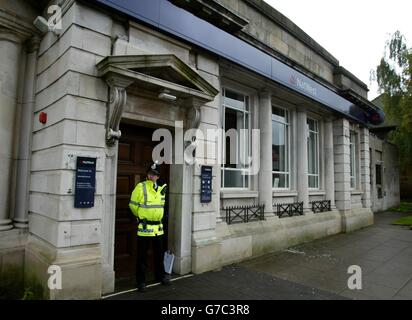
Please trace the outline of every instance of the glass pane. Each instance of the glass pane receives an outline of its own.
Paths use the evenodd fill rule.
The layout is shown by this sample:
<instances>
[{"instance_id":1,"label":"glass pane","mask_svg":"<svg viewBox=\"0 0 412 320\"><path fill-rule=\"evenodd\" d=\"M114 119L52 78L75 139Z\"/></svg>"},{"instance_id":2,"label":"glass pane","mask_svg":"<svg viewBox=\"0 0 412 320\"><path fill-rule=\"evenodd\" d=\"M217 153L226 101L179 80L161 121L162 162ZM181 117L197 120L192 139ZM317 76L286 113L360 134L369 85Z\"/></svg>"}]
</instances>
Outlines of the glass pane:
<instances>
[{"instance_id":1,"label":"glass pane","mask_svg":"<svg viewBox=\"0 0 412 320\"><path fill-rule=\"evenodd\" d=\"M382 199L383 198L382 187L378 186L380 187L377 187L377 195L378 199Z\"/></svg>"},{"instance_id":2,"label":"glass pane","mask_svg":"<svg viewBox=\"0 0 412 320\"><path fill-rule=\"evenodd\" d=\"M230 106L241 110L248 110L246 109L245 100L245 96L226 89L225 88L224 99L224 103L226 106Z\"/></svg>"},{"instance_id":3,"label":"glass pane","mask_svg":"<svg viewBox=\"0 0 412 320\"><path fill-rule=\"evenodd\" d=\"M308 142L308 173L313 174L318 174L318 160L317 139L317 134L316 134L312 132L309 133Z\"/></svg>"},{"instance_id":4,"label":"glass pane","mask_svg":"<svg viewBox=\"0 0 412 320\"><path fill-rule=\"evenodd\" d=\"M250 165L250 161L249 156L250 156L249 135L249 115L246 113L244 113L244 124L242 128L244 128L243 132L239 132L241 139L239 139L239 148L241 157L241 162L239 167L244 168L248 167Z\"/></svg>"},{"instance_id":5,"label":"glass pane","mask_svg":"<svg viewBox=\"0 0 412 320\"><path fill-rule=\"evenodd\" d=\"M277 173L273 174L273 188L288 188L289 186L289 175L287 174L280 174Z\"/></svg>"},{"instance_id":6,"label":"glass pane","mask_svg":"<svg viewBox=\"0 0 412 320\"><path fill-rule=\"evenodd\" d=\"M221 181L221 187L224 187L224 172L223 168L220 172L221 176L220 175L221 179L220 178Z\"/></svg>"},{"instance_id":7,"label":"glass pane","mask_svg":"<svg viewBox=\"0 0 412 320\"><path fill-rule=\"evenodd\" d=\"M273 171L287 171L286 160L286 156L287 138L285 134L286 132L286 126L277 122L272 122L272 167Z\"/></svg>"},{"instance_id":8,"label":"glass pane","mask_svg":"<svg viewBox=\"0 0 412 320\"><path fill-rule=\"evenodd\" d=\"M307 121L308 126L310 131L315 131L315 132L319 131L317 129L317 121L316 121L312 119L308 118Z\"/></svg>"},{"instance_id":9,"label":"glass pane","mask_svg":"<svg viewBox=\"0 0 412 320\"><path fill-rule=\"evenodd\" d=\"M309 176L308 179L308 184L309 188L318 188L318 176Z\"/></svg>"},{"instance_id":10,"label":"glass pane","mask_svg":"<svg viewBox=\"0 0 412 320\"><path fill-rule=\"evenodd\" d=\"M356 185L356 181L355 177L351 177L350 181L350 185L352 189L355 189Z\"/></svg>"},{"instance_id":11,"label":"glass pane","mask_svg":"<svg viewBox=\"0 0 412 320\"><path fill-rule=\"evenodd\" d=\"M236 154L237 150L236 149L236 141L234 141L235 137L226 137L225 140L225 158L224 167L230 167L235 168L237 159Z\"/></svg>"},{"instance_id":12,"label":"glass pane","mask_svg":"<svg viewBox=\"0 0 412 320\"><path fill-rule=\"evenodd\" d=\"M239 161L240 149L239 151L240 137L240 129L243 129L244 125L244 113L229 108L225 108L225 125L224 130L227 135L225 139L225 167L238 167Z\"/></svg>"},{"instance_id":13,"label":"glass pane","mask_svg":"<svg viewBox=\"0 0 412 320\"><path fill-rule=\"evenodd\" d=\"M226 131L233 128L234 129L238 129L237 115L238 111L229 108L225 108L225 127L224 127Z\"/></svg>"},{"instance_id":14,"label":"glass pane","mask_svg":"<svg viewBox=\"0 0 412 320\"><path fill-rule=\"evenodd\" d=\"M382 152L376 151L375 152L376 161L382 161Z\"/></svg>"},{"instance_id":15,"label":"glass pane","mask_svg":"<svg viewBox=\"0 0 412 320\"><path fill-rule=\"evenodd\" d=\"M319 174L319 158L318 141L318 135L316 135L315 141L314 145L315 143L315 160L316 158L315 165L315 170L316 174Z\"/></svg>"},{"instance_id":16,"label":"glass pane","mask_svg":"<svg viewBox=\"0 0 412 320\"><path fill-rule=\"evenodd\" d=\"M357 169L356 152L356 133L352 131L350 133L350 166L351 184L351 188L356 188L356 175ZM353 182L352 180L353 178Z\"/></svg>"},{"instance_id":17,"label":"glass pane","mask_svg":"<svg viewBox=\"0 0 412 320\"><path fill-rule=\"evenodd\" d=\"M286 110L275 107L272 107L272 120L277 121L284 123L288 123L288 119L287 112Z\"/></svg>"},{"instance_id":18,"label":"glass pane","mask_svg":"<svg viewBox=\"0 0 412 320\"><path fill-rule=\"evenodd\" d=\"M224 170L224 187L229 188L242 188L243 186L243 177L240 170L235 170L237 171L231 170Z\"/></svg>"},{"instance_id":19,"label":"glass pane","mask_svg":"<svg viewBox=\"0 0 412 320\"><path fill-rule=\"evenodd\" d=\"M350 144L350 175L353 176L355 175L355 170L354 172L355 166L355 158L354 145L352 144Z\"/></svg>"},{"instance_id":20,"label":"glass pane","mask_svg":"<svg viewBox=\"0 0 412 320\"><path fill-rule=\"evenodd\" d=\"M350 132L350 143L353 143L354 144L356 140L356 134L354 132Z\"/></svg>"},{"instance_id":21,"label":"glass pane","mask_svg":"<svg viewBox=\"0 0 412 320\"><path fill-rule=\"evenodd\" d=\"M382 176L381 174L382 170L382 166L380 164L376 164L376 179L375 179L376 181L376 185L381 185L382 183Z\"/></svg>"}]
</instances>

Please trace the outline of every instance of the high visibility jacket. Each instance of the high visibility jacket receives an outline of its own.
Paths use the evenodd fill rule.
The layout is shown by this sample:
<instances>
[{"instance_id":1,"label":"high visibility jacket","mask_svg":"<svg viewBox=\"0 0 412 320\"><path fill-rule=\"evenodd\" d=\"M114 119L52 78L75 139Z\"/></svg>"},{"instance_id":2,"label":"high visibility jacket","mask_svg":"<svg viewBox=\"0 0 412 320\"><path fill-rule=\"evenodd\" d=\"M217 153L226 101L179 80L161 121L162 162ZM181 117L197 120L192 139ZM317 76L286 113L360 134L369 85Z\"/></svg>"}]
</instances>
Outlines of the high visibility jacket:
<instances>
[{"instance_id":1,"label":"high visibility jacket","mask_svg":"<svg viewBox=\"0 0 412 320\"><path fill-rule=\"evenodd\" d=\"M150 180L148 180L137 184L131 195L129 206L132 212L139 220L137 236L147 236L151 237L155 236L164 235L163 226L161 222L164 214L165 194L162 194L166 184L157 187L157 192L154 188L154 183ZM153 222L157 224L152 224L149 222Z\"/></svg>"}]
</instances>

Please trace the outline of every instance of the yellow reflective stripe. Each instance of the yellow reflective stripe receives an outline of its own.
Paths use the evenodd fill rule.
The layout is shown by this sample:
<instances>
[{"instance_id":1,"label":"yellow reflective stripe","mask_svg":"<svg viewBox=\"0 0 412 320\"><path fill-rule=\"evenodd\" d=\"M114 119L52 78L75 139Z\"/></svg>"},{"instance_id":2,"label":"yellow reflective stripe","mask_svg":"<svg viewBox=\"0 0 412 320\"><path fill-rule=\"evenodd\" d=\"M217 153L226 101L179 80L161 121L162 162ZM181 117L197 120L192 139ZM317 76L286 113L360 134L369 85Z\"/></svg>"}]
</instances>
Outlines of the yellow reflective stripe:
<instances>
[{"instance_id":1,"label":"yellow reflective stripe","mask_svg":"<svg viewBox=\"0 0 412 320\"><path fill-rule=\"evenodd\" d=\"M158 225L147 225L145 229L142 224L143 223L139 223L137 234L139 236L147 236L151 237L163 235L164 233L164 229L162 224Z\"/></svg>"},{"instance_id":2,"label":"yellow reflective stripe","mask_svg":"<svg viewBox=\"0 0 412 320\"><path fill-rule=\"evenodd\" d=\"M136 205L136 206L140 206L141 205L137 202L133 201L129 201L129 204Z\"/></svg>"},{"instance_id":3,"label":"yellow reflective stripe","mask_svg":"<svg viewBox=\"0 0 412 320\"><path fill-rule=\"evenodd\" d=\"M143 204L139 206L142 208L146 208L148 209L155 208L164 208L164 205L147 205Z\"/></svg>"},{"instance_id":4,"label":"yellow reflective stripe","mask_svg":"<svg viewBox=\"0 0 412 320\"><path fill-rule=\"evenodd\" d=\"M148 201L147 188L146 183L143 183L143 190L144 200L144 204L140 204L138 205L142 208L149 208L147 209L154 208L164 208L164 205L158 205L160 204L152 205L148 205L147 202ZM165 200L165 197L164 197L160 199L163 200Z\"/></svg>"},{"instance_id":5,"label":"yellow reflective stripe","mask_svg":"<svg viewBox=\"0 0 412 320\"><path fill-rule=\"evenodd\" d=\"M147 203L147 192L146 183L143 183L143 187L144 201L145 206Z\"/></svg>"}]
</instances>

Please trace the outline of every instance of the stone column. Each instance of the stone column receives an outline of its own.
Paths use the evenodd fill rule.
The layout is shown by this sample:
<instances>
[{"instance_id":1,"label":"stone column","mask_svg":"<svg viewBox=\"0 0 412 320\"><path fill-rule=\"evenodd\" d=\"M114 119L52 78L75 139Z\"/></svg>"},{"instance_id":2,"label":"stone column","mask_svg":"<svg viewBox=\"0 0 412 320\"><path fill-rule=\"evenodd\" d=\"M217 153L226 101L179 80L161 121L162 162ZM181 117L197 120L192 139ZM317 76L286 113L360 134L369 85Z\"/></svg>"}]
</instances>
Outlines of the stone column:
<instances>
[{"instance_id":1,"label":"stone column","mask_svg":"<svg viewBox=\"0 0 412 320\"><path fill-rule=\"evenodd\" d=\"M303 208L306 213L311 211L309 207L309 201L308 178L308 160L307 139L308 135L307 124L307 115L305 110L298 109L297 112L297 180L298 202L303 202Z\"/></svg>"},{"instance_id":2,"label":"stone column","mask_svg":"<svg viewBox=\"0 0 412 320\"><path fill-rule=\"evenodd\" d=\"M334 209L335 207L335 196L334 173L334 159L333 136L333 126L332 119L328 118L325 122L324 139L325 164L325 180L326 200L331 200L331 208Z\"/></svg>"},{"instance_id":3,"label":"stone column","mask_svg":"<svg viewBox=\"0 0 412 320\"><path fill-rule=\"evenodd\" d=\"M0 231L12 229L11 219L9 218L10 208L10 192L14 138L13 134L14 132L15 113L17 100L17 93L21 46L21 41L19 37L15 35L9 30L0 28L0 102L2 113L0 120L0 135L2 142L2 146L0 149L0 173L1 177L0 182Z\"/></svg>"},{"instance_id":4,"label":"stone column","mask_svg":"<svg viewBox=\"0 0 412 320\"><path fill-rule=\"evenodd\" d=\"M343 212L351 210L350 176L350 150L349 141L350 137L349 124L348 120L344 119L339 119L334 121L333 135L334 145L334 166L335 176L334 174L335 182L335 202L338 209Z\"/></svg>"},{"instance_id":5,"label":"stone column","mask_svg":"<svg viewBox=\"0 0 412 320\"><path fill-rule=\"evenodd\" d=\"M193 181L194 167L186 164L172 164L170 168L169 215L169 244L175 255L174 272L181 275L192 272L192 239L193 217L192 211L193 205Z\"/></svg>"},{"instance_id":6,"label":"stone column","mask_svg":"<svg viewBox=\"0 0 412 320\"><path fill-rule=\"evenodd\" d=\"M39 46L39 38L33 38L28 42L26 65L21 116L20 121L20 137L17 164L17 179L15 212L13 220L15 228L28 228L29 181L30 173L31 149L31 142L33 121L33 117L35 97L35 83L37 60L37 54Z\"/></svg>"},{"instance_id":7,"label":"stone column","mask_svg":"<svg viewBox=\"0 0 412 320\"><path fill-rule=\"evenodd\" d=\"M272 119L272 113L271 92L266 91L260 93L259 114L260 142L260 159L259 182L259 203L265 205L265 216L273 216L272 197Z\"/></svg>"},{"instance_id":8,"label":"stone column","mask_svg":"<svg viewBox=\"0 0 412 320\"><path fill-rule=\"evenodd\" d=\"M360 157L361 161L360 166L360 173L362 196L362 204L364 208L371 208L371 196L370 173L370 160L369 137L369 130L366 128L362 128L360 132Z\"/></svg>"}]
</instances>

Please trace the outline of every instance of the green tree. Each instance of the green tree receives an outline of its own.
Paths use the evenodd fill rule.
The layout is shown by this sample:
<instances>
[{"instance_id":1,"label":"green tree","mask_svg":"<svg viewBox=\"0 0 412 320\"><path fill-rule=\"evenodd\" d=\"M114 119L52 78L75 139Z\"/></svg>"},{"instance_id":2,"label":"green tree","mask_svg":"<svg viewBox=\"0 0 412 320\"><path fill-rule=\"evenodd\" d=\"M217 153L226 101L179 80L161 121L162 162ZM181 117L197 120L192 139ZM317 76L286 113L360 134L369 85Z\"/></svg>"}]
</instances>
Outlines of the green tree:
<instances>
[{"instance_id":1,"label":"green tree","mask_svg":"<svg viewBox=\"0 0 412 320\"><path fill-rule=\"evenodd\" d=\"M393 131L389 137L390 141L397 145L400 153L401 166L403 167L412 164L412 84L411 80L412 74L412 49L408 47L404 36L397 30L387 42L385 48L385 53L376 69L375 78L383 95L382 100L388 123L393 123L397 125L397 130Z\"/></svg>"}]
</instances>

